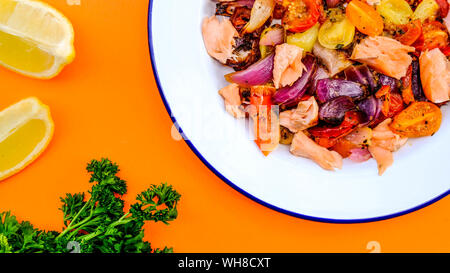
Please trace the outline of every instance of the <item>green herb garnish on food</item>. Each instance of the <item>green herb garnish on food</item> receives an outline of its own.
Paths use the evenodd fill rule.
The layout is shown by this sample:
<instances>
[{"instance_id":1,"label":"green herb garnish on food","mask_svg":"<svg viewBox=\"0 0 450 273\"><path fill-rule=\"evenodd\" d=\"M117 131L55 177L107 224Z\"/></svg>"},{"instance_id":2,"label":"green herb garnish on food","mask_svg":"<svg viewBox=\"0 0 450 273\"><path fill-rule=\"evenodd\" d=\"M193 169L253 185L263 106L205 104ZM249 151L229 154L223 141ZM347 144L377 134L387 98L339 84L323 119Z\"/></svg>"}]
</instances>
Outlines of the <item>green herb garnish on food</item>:
<instances>
[{"instance_id":1,"label":"green herb garnish on food","mask_svg":"<svg viewBox=\"0 0 450 273\"><path fill-rule=\"evenodd\" d=\"M130 210L124 213L124 202L121 196L127 192L126 182L117 176L119 170L118 166L106 158L100 161L94 160L88 164L87 170L91 175L90 182L94 184L89 192L89 198L85 193L67 194L63 199L61 197L64 227L62 232L52 231L48 232L34 228L32 224L26 221L20 222L9 212L0 212L0 253L65 253L70 252L93 253L137 253L172 252L172 248L153 249L150 243L144 240L144 222L150 221L167 223L177 218L177 204L181 196L168 184L152 185L148 189L137 195L135 203L131 205Z\"/></svg>"}]
</instances>

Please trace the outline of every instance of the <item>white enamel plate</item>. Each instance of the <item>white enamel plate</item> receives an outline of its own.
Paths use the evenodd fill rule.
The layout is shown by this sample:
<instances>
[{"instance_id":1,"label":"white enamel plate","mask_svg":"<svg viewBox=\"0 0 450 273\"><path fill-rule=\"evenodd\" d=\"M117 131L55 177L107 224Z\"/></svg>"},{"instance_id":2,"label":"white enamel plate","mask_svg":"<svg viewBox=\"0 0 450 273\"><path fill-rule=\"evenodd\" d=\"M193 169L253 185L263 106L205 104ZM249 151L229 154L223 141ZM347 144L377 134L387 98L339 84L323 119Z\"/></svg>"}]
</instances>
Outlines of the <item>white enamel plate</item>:
<instances>
[{"instance_id":1,"label":"white enamel plate","mask_svg":"<svg viewBox=\"0 0 450 273\"><path fill-rule=\"evenodd\" d=\"M161 96L171 117L182 130L187 143L202 161L217 175L235 189L254 200L268 207L287 214L316 221L346 223L376 221L401 215L425 207L449 194L450 182L448 175L450 148L450 120L449 107L443 107L443 123L441 129L432 137L411 140L394 155L395 162L382 177L378 176L376 163L373 159L361 164L353 163L345 159L343 169L333 172L325 171L310 160L293 156L289 152L287 146L282 146L265 158L252 140L248 124L244 121L237 121L225 111L223 100L218 94L218 90L226 85L223 75L231 71L209 57L204 47L201 32L201 22L204 17L214 15L214 3L209 0L150 0L149 15L149 43L155 77L158 83Z\"/></svg>"}]
</instances>

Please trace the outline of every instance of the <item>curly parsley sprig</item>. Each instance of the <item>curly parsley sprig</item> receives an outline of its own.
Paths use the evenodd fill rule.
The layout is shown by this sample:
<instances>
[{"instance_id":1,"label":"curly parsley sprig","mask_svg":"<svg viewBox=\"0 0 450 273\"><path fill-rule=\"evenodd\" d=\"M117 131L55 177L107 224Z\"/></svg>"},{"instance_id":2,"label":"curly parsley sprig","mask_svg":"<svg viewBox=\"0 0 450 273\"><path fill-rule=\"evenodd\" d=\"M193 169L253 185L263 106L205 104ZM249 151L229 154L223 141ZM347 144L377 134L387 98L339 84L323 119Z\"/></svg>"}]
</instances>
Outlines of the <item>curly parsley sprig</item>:
<instances>
[{"instance_id":1,"label":"curly parsley sprig","mask_svg":"<svg viewBox=\"0 0 450 273\"><path fill-rule=\"evenodd\" d=\"M122 197L127 191L126 182L117 176L119 169L116 164L107 159L98 160L93 160L87 165L87 170L91 175L90 182L93 184L87 199L85 193L67 194L63 199L61 197L64 227L61 233L55 231L47 232L36 229L28 222L20 222L9 212L0 213L0 253L10 252L23 253L71 252L68 248L69 242L78 242L81 252L86 253L98 252L103 253L133 253L172 252L172 248L152 249L150 243L144 240L144 222L149 221L162 222L166 224L178 217L177 206L181 195L168 184L151 185L148 189L137 195L136 200L128 212L124 212L124 202Z\"/></svg>"}]
</instances>

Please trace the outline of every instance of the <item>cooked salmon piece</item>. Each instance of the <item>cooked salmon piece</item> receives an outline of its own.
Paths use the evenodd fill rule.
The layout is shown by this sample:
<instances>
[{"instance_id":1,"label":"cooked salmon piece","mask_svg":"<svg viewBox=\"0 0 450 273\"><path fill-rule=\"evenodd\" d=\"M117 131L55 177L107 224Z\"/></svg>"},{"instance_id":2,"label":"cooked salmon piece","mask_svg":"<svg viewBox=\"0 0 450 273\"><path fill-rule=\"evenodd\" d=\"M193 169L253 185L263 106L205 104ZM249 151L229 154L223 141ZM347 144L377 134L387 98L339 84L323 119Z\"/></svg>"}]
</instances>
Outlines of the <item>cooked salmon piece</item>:
<instances>
[{"instance_id":1,"label":"cooked salmon piece","mask_svg":"<svg viewBox=\"0 0 450 273\"><path fill-rule=\"evenodd\" d=\"M236 118L243 118L245 117L245 113L242 106L241 105L241 99L239 91L239 85L233 83L219 90L219 94L223 97L225 105L226 111L230 114Z\"/></svg>"},{"instance_id":2,"label":"cooked salmon piece","mask_svg":"<svg viewBox=\"0 0 450 273\"><path fill-rule=\"evenodd\" d=\"M358 44L354 48L351 59L367 64L376 70L388 76L395 78L399 80L406 75L408 69L412 62L412 57L407 53L416 51L414 47L407 46L394 39L382 36L376 36L374 37L368 37L364 39Z\"/></svg>"},{"instance_id":3,"label":"cooked salmon piece","mask_svg":"<svg viewBox=\"0 0 450 273\"><path fill-rule=\"evenodd\" d=\"M300 131L295 134L291 144L290 151L293 155L308 158L316 162L320 166L324 169L332 171L336 169L336 168L340 169L342 168L343 160L341 156L337 152L329 150L317 144L311 139L307 136L301 131Z\"/></svg>"},{"instance_id":4,"label":"cooked salmon piece","mask_svg":"<svg viewBox=\"0 0 450 273\"><path fill-rule=\"evenodd\" d=\"M335 75L344 70L353 64L350 60L348 60L346 56L343 52L335 50L324 48L326 47L321 46L319 42L316 42L313 48L313 52L321 61L327 68L330 77Z\"/></svg>"},{"instance_id":5,"label":"cooked salmon piece","mask_svg":"<svg viewBox=\"0 0 450 273\"><path fill-rule=\"evenodd\" d=\"M314 97L312 95L308 100L300 101L296 109L284 111L280 113L280 125L284 126L294 133L305 130L313 126L317 125L318 121L318 117L319 107Z\"/></svg>"},{"instance_id":6,"label":"cooked salmon piece","mask_svg":"<svg viewBox=\"0 0 450 273\"><path fill-rule=\"evenodd\" d=\"M288 85L292 85L302 74L304 69L306 69L302 62L303 53L303 49L297 46L285 43L280 45L276 46L274 61L273 78L274 85L277 89Z\"/></svg>"},{"instance_id":7,"label":"cooked salmon piece","mask_svg":"<svg viewBox=\"0 0 450 273\"><path fill-rule=\"evenodd\" d=\"M441 103L450 100L450 64L448 60L444 54L437 48L428 51L422 52L422 53L419 59L421 81L425 96L433 103Z\"/></svg>"},{"instance_id":8,"label":"cooked salmon piece","mask_svg":"<svg viewBox=\"0 0 450 273\"><path fill-rule=\"evenodd\" d=\"M215 16L204 18L202 25L202 33L205 46L207 51L209 55L217 60L223 64L231 57L233 52L233 48L235 45L235 37L238 37L239 35L237 31L228 18L226 18L221 21Z\"/></svg>"},{"instance_id":9,"label":"cooked salmon piece","mask_svg":"<svg viewBox=\"0 0 450 273\"><path fill-rule=\"evenodd\" d=\"M373 132L370 146L369 147L369 151L374 159L377 161L379 174L381 176L386 170L389 167L393 164L394 160L392 153L396 151L401 147L407 142L407 138L399 136L391 131L389 127L392 121L390 117L382 122L373 129Z\"/></svg>"},{"instance_id":10,"label":"cooked salmon piece","mask_svg":"<svg viewBox=\"0 0 450 273\"><path fill-rule=\"evenodd\" d=\"M378 166L378 173L380 176L393 164L394 160L393 155L390 151L377 146L369 146L369 151L372 156L376 161Z\"/></svg>"},{"instance_id":11,"label":"cooked salmon piece","mask_svg":"<svg viewBox=\"0 0 450 273\"><path fill-rule=\"evenodd\" d=\"M446 27L448 32L450 33L450 12L448 12L446 17L442 19L444 20L443 21ZM450 0L447 1L450 6Z\"/></svg>"}]
</instances>

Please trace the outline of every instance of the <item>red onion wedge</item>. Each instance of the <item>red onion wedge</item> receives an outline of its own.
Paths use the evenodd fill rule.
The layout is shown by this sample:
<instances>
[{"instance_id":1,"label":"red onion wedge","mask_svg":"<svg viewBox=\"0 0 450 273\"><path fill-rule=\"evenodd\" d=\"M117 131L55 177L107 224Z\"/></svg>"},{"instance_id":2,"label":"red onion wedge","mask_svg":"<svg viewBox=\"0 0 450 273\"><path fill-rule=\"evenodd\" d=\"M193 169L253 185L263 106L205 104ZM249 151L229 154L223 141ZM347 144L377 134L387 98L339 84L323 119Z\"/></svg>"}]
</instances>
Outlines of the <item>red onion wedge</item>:
<instances>
[{"instance_id":1,"label":"red onion wedge","mask_svg":"<svg viewBox=\"0 0 450 273\"><path fill-rule=\"evenodd\" d=\"M313 78L313 82L309 91L307 92L312 95L316 93L317 82L322 79L326 79L330 78L329 72L324 68L322 66L318 66L318 67L315 74Z\"/></svg>"},{"instance_id":2,"label":"red onion wedge","mask_svg":"<svg viewBox=\"0 0 450 273\"><path fill-rule=\"evenodd\" d=\"M355 109L356 107L353 101L350 97L346 96L341 96L332 99L325 103L320 107L319 114L319 119L329 123L340 124L343 120L346 112L350 111Z\"/></svg>"},{"instance_id":3,"label":"red onion wedge","mask_svg":"<svg viewBox=\"0 0 450 273\"><path fill-rule=\"evenodd\" d=\"M249 87L258 85L262 85L272 80L273 74L274 58L274 54L272 54L262 59L248 67L247 69L225 75L225 78L228 82L237 84L244 87Z\"/></svg>"},{"instance_id":4,"label":"red onion wedge","mask_svg":"<svg viewBox=\"0 0 450 273\"><path fill-rule=\"evenodd\" d=\"M381 110L382 104L381 100L374 97L375 96L371 96L366 99L362 101L358 104L358 108L365 114L365 119L361 124L360 126L364 126L369 125L373 122L377 120L381 113Z\"/></svg>"},{"instance_id":5,"label":"red onion wedge","mask_svg":"<svg viewBox=\"0 0 450 273\"><path fill-rule=\"evenodd\" d=\"M263 31L260 42L259 44L263 46L275 46L284 43L285 37L285 32L284 27L278 24L277 24L270 27Z\"/></svg>"},{"instance_id":6,"label":"red onion wedge","mask_svg":"<svg viewBox=\"0 0 450 273\"><path fill-rule=\"evenodd\" d=\"M383 74L380 74L379 78L379 82L380 86L384 86L387 85L391 87L391 92L398 92L399 90L399 82L397 79L387 76Z\"/></svg>"},{"instance_id":7,"label":"red onion wedge","mask_svg":"<svg viewBox=\"0 0 450 273\"><path fill-rule=\"evenodd\" d=\"M420 77L420 71L419 62L415 60L415 61L412 62L412 77L411 81L412 89L414 96L414 98L418 101L427 101L427 99L423 91L423 90Z\"/></svg>"},{"instance_id":8,"label":"red onion wedge","mask_svg":"<svg viewBox=\"0 0 450 273\"><path fill-rule=\"evenodd\" d=\"M306 55L302 61L305 66L306 70L298 80L291 86L287 86L278 90L273 97L273 102L283 107L289 107L296 106L300 100L304 95L308 89L312 82L315 73L317 68L317 63L315 58L311 55Z\"/></svg>"},{"instance_id":9,"label":"red onion wedge","mask_svg":"<svg viewBox=\"0 0 450 273\"><path fill-rule=\"evenodd\" d=\"M317 84L316 92L318 100L322 103L324 103L334 98L341 96L347 96L352 98L356 100L364 98L365 93L360 84L351 81L339 79L320 79Z\"/></svg>"},{"instance_id":10,"label":"red onion wedge","mask_svg":"<svg viewBox=\"0 0 450 273\"><path fill-rule=\"evenodd\" d=\"M356 82L369 87L371 90L375 90L376 84L371 71L369 69L367 65L363 64L364 65L352 66L348 67L344 72L346 79L347 80Z\"/></svg>"}]
</instances>

